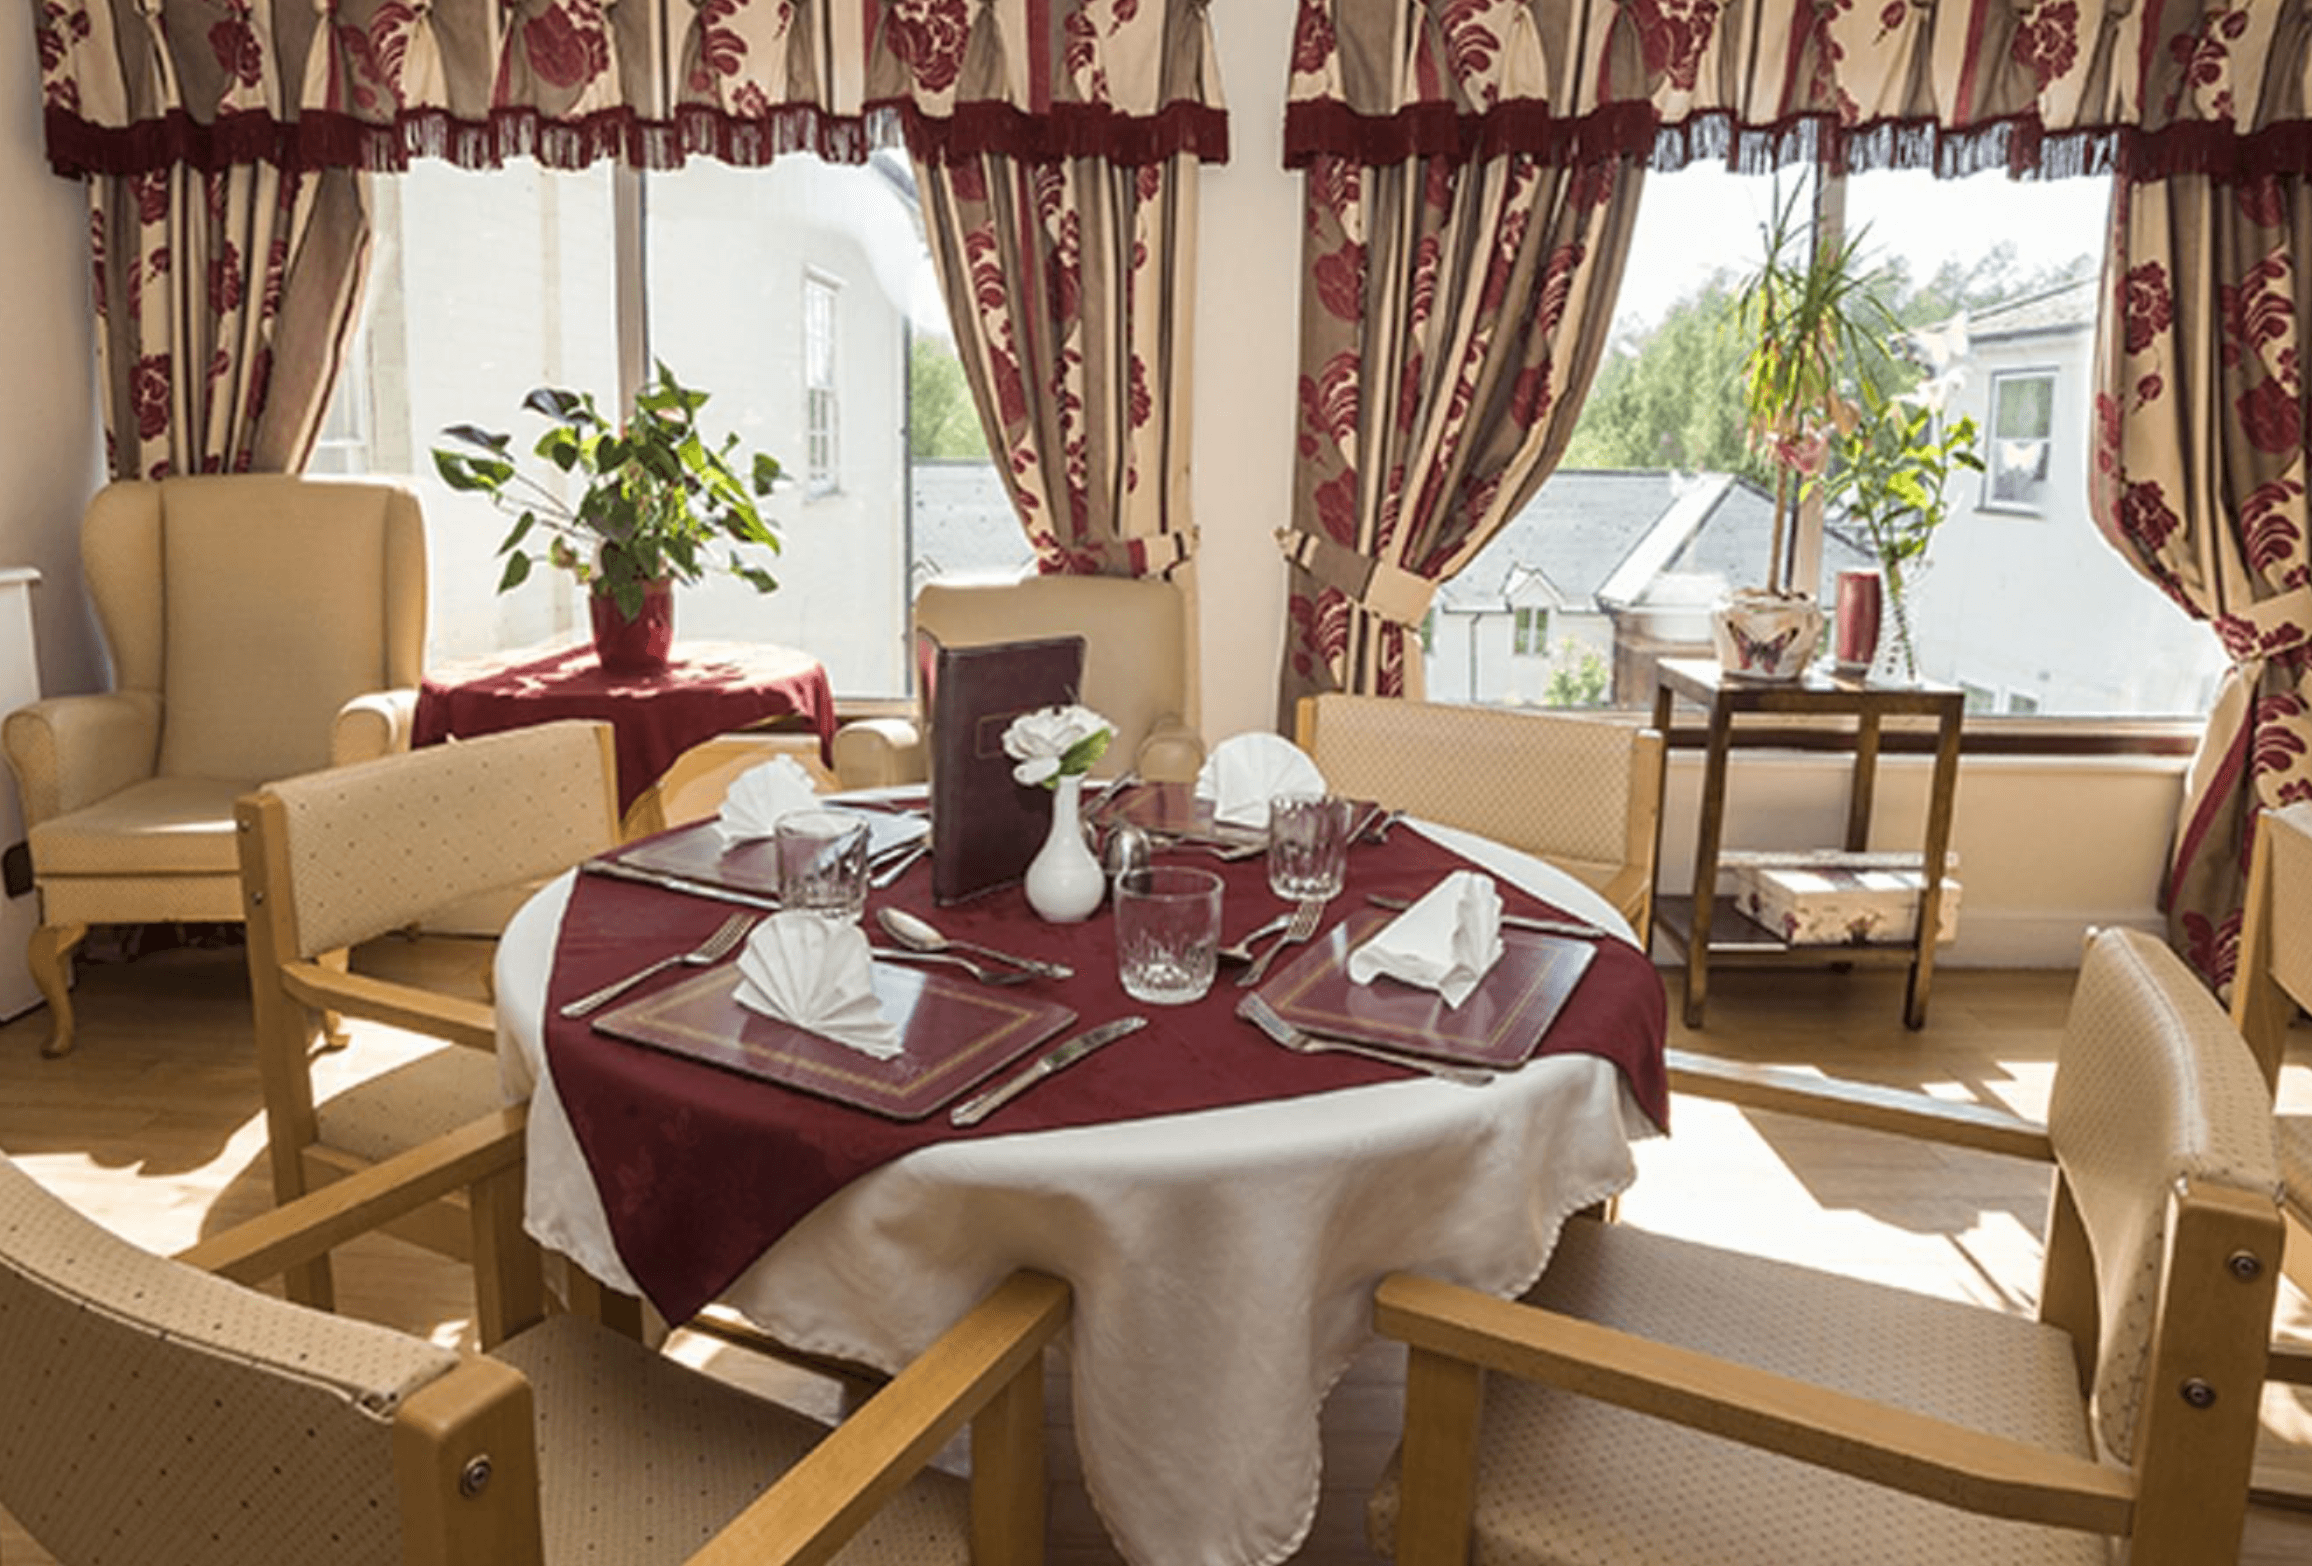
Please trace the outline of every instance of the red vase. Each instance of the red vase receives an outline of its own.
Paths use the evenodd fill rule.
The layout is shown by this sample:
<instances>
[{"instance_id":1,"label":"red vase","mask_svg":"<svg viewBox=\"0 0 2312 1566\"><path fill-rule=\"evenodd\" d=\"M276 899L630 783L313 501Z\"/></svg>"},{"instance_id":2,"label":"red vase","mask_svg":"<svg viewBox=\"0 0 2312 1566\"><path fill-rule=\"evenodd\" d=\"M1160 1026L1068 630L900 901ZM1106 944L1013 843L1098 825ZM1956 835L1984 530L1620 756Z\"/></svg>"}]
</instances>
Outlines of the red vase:
<instances>
[{"instance_id":1,"label":"red vase","mask_svg":"<svg viewBox=\"0 0 2312 1566\"><path fill-rule=\"evenodd\" d=\"M673 639L672 608L673 601L672 582L664 580L647 585L636 616L629 621L621 612L615 598L597 593L589 597L594 645L600 665L609 673L628 675L653 674L666 668Z\"/></svg>"},{"instance_id":2,"label":"red vase","mask_svg":"<svg viewBox=\"0 0 2312 1566\"><path fill-rule=\"evenodd\" d=\"M1875 660L1881 631L1882 587L1880 575L1867 571L1839 571L1836 581L1834 657L1843 672L1856 673L1867 671Z\"/></svg>"}]
</instances>

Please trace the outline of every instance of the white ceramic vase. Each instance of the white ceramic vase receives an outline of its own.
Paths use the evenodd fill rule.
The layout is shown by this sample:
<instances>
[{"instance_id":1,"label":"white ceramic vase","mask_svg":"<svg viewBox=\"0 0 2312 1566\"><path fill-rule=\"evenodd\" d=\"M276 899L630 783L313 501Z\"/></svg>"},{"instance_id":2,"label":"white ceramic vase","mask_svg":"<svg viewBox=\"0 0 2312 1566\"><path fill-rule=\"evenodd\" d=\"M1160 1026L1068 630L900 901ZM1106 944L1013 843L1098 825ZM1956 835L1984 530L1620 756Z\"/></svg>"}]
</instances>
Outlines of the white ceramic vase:
<instances>
[{"instance_id":1,"label":"white ceramic vase","mask_svg":"<svg viewBox=\"0 0 2312 1566\"><path fill-rule=\"evenodd\" d=\"M1035 913L1048 922L1069 923L1085 921L1100 905L1106 890L1105 872L1085 841L1080 819L1081 774L1059 777L1053 792L1052 822L1047 838L1026 870L1025 895Z\"/></svg>"}]
</instances>

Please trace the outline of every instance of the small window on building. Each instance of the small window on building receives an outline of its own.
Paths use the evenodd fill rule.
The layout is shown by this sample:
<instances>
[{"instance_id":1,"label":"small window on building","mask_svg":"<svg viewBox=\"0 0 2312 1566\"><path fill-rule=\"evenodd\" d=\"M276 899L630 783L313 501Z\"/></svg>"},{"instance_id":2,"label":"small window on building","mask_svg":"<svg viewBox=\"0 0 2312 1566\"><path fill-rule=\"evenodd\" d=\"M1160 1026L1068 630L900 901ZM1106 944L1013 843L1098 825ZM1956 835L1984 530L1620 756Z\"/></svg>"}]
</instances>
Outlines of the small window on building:
<instances>
[{"instance_id":1,"label":"small window on building","mask_svg":"<svg viewBox=\"0 0 2312 1566\"><path fill-rule=\"evenodd\" d=\"M1992 437L1987 454L1989 505L2039 511L2044 505L2048 489L2054 397L2054 375L2049 371L1996 376L1992 388Z\"/></svg>"},{"instance_id":2,"label":"small window on building","mask_svg":"<svg viewBox=\"0 0 2312 1566\"><path fill-rule=\"evenodd\" d=\"M2007 712L2012 715L2037 715L2041 709L2039 699L2031 694L2012 690L2008 695Z\"/></svg>"},{"instance_id":3,"label":"small window on building","mask_svg":"<svg viewBox=\"0 0 2312 1566\"><path fill-rule=\"evenodd\" d=\"M804 282L805 478L807 492L813 496L831 493L838 487L839 413L836 373L836 283L816 275L807 275Z\"/></svg>"},{"instance_id":4,"label":"small window on building","mask_svg":"<svg viewBox=\"0 0 2312 1566\"><path fill-rule=\"evenodd\" d=\"M1549 624L1549 610L1540 608L1520 608L1515 611L1513 650L1514 656L1539 658L1545 655Z\"/></svg>"},{"instance_id":5,"label":"small window on building","mask_svg":"<svg viewBox=\"0 0 2312 1566\"><path fill-rule=\"evenodd\" d=\"M1963 695L1963 711L1968 714L1990 714L1998 711L1998 693L1993 689L1961 680L1959 684Z\"/></svg>"}]
</instances>

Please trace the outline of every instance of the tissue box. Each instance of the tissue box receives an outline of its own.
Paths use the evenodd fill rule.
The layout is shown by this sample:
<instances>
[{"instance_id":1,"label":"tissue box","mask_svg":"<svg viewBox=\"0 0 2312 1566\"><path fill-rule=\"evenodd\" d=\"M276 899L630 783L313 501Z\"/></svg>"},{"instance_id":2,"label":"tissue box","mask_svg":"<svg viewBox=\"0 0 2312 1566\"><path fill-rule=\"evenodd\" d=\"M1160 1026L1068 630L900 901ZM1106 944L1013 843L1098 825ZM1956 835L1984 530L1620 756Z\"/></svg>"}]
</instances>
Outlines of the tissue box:
<instances>
[{"instance_id":1,"label":"tissue box","mask_svg":"<svg viewBox=\"0 0 2312 1566\"><path fill-rule=\"evenodd\" d=\"M1731 864L1734 904L1740 912L1792 945L1906 944L1913 939L1925 878L1919 855L1821 854ZM1944 876L1936 939L1945 943L1955 938L1961 883Z\"/></svg>"}]
</instances>

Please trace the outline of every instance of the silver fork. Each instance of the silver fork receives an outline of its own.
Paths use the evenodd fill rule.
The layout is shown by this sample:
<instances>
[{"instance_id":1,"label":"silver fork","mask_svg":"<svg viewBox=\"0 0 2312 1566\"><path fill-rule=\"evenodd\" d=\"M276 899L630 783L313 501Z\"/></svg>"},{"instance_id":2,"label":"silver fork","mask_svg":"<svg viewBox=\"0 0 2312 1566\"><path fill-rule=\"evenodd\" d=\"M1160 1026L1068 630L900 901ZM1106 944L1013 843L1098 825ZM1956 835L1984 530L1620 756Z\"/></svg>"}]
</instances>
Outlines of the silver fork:
<instances>
[{"instance_id":1,"label":"silver fork","mask_svg":"<svg viewBox=\"0 0 2312 1566\"><path fill-rule=\"evenodd\" d=\"M1215 953L1219 962L1231 964L1252 962L1255 955L1251 949L1252 943L1287 929L1293 917L1293 912L1287 911L1258 926L1233 943L1219 947Z\"/></svg>"},{"instance_id":2,"label":"silver fork","mask_svg":"<svg viewBox=\"0 0 2312 1566\"><path fill-rule=\"evenodd\" d=\"M1249 988L1259 983L1278 953L1287 947L1307 942L1315 933L1326 905L1320 898L1300 901L1294 910L1291 921L1277 940L1265 949L1237 981L1239 987Z\"/></svg>"},{"instance_id":3,"label":"silver fork","mask_svg":"<svg viewBox=\"0 0 2312 1566\"><path fill-rule=\"evenodd\" d=\"M585 1016L647 979L676 965L707 966L719 961L736 949L756 923L757 916L743 913L731 916L694 949L666 957L595 991L566 1003L559 1008L559 1016L571 1019Z\"/></svg>"},{"instance_id":4,"label":"silver fork","mask_svg":"<svg viewBox=\"0 0 2312 1566\"><path fill-rule=\"evenodd\" d=\"M1310 1034L1290 1024L1258 995L1247 996L1238 1007L1239 1015L1251 1021L1275 1042L1291 1051L1307 1054L1330 1052L1351 1053L1408 1069L1420 1071L1440 1079L1466 1086L1480 1087L1490 1085L1495 1073L1481 1067L1464 1067L1362 1043Z\"/></svg>"}]
</instances>

